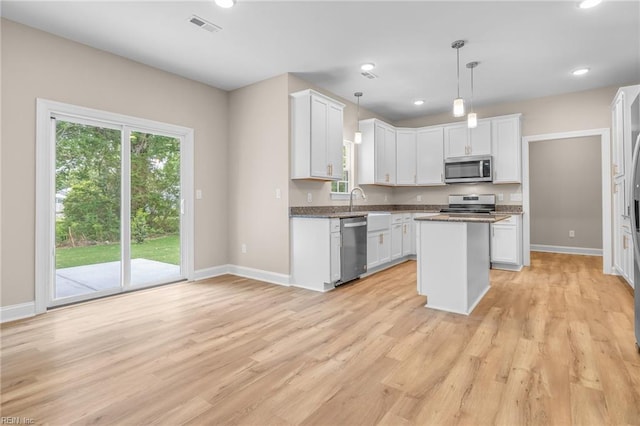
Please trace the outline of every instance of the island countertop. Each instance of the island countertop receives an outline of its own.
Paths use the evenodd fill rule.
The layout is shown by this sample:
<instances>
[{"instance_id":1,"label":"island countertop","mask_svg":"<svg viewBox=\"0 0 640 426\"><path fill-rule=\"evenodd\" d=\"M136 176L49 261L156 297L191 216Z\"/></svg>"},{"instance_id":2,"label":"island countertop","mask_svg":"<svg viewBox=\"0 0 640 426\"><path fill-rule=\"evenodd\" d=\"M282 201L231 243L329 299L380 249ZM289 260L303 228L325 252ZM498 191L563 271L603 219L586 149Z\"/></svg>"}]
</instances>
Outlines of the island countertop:
<instances>
[{"instance_id":1,"label":"island countertop","mask_svg":"<svg viewBox=\"0 0 640 426\"><path fill-rule=\"evenodd\" d=\"M478 214L456 213L451 214L447 213L442 213L442 214L427 216L421 216L415 217L415 221L428 221L451 222L488 223L495 223L507 219L512 216L509 214Z\"/></svg>"}]
</instances>

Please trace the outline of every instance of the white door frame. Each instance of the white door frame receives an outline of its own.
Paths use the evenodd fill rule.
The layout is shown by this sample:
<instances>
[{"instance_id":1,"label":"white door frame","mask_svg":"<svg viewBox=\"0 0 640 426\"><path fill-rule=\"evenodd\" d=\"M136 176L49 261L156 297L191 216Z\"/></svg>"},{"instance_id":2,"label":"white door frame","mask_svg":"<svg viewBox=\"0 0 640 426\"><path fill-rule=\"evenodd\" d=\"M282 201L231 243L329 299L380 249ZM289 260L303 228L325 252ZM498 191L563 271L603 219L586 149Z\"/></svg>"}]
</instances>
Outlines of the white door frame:
<instances>
[{"instance_id":1,"label":"white door frame","mask_svg":"<svg viewBox=\"0 0 640 426\"><path fill-rule=\"evenodd\" d=\"M51 290L55 277L55 227L53 218L55 210L55 148L51 142L53 137L52 116L56 115L74 118L79 121L83 119L101 123L108 127L120 126L124 135L132 131L147 130L152 133L181 138L181 162L180 167L182 192L184 211L181 218L181 264L185 270L184 274L189 281L194 280L194 203L193 199L194 175L193 171L194 157L194 131L190 128L134 117L67 104L39 98L37 102L36 131L36 214L35 287L35 314L46 312Z\"/></svg>"},{"instance_id":2,"label":"white door frame","mask_svg":"<svg viewBox=\"0 0 640 426\"><path fill-rule=\"evenodd\" d=\"M612 250L611 207L612 203L611 196L611 172L610 129L606 128L593 129L528 136L522 137L522 160L523 182L523 260L524 266L530 266L530 198L529 175L529 144L534 142L561 139L595 136L599 136L601 146L602 218L603 272L607 274L612 274Z\"/></svg>"}]
</instances>

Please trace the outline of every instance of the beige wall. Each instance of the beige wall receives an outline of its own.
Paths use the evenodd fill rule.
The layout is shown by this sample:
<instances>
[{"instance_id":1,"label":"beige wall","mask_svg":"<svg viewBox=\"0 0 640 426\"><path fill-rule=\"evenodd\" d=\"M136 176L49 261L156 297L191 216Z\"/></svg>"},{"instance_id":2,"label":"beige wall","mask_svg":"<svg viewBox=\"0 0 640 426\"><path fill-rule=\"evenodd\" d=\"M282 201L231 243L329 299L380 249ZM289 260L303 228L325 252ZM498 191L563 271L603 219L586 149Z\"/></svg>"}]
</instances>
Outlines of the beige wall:
<instances>
[{"instance_id":1,"label":"beige wall","mask_svg":"<svg viewBox=\"0 0 640 426\"><path fill-rule=\"evenodd\" d=\"M228 96L226 92L95 49L3 19L2 24L2 188L2 256L1 287L2 307L34 300L35 180L35 124L36 98L42 98L195 128L195 187L202 190L204 199L195 201L195 269L202 269L227 263L227 140Z\"/></svg>"},{"instance_id":2,"label":"beige wall","mask_svg":"<svg viewBox=\"0 0 640 426\"><path fill-rule=\"evenodd\" d=\"M229 168L229 259L231 264L289 275L289 219L288 215L289 201L288 191L289 179L289 123L288 78L286 74L230 92L229 101L230 113ZM247 244L247 253L241 253L241 244ZM276 199L276 192L279 188L282 198Z\"/></svg>"},{"instance_id":3,"label":"beige wall","mask_svg":"<svg viewBox=\"0 0 640 426\"><path fill-rule=\"evenodd\" d=\"M531 244L602 249L602 191L601 168L601 143L599 135L588 137L538 141L530 144L530 206ZM575 238L569 238L569 230L575 230Z\"/></svg>"}]
</instances>

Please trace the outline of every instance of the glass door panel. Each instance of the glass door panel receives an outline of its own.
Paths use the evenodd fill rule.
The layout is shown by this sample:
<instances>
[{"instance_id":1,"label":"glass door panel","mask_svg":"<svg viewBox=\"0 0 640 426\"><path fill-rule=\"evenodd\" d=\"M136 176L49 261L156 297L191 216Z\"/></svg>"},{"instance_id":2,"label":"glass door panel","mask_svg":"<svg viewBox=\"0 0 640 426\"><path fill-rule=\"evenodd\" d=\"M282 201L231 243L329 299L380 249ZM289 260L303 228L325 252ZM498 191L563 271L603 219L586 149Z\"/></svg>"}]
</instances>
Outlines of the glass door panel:
<instances>
[{"instance_id":1,"label":"glass door panel","mask_svg":"<svg viewBox=\"0 0 640 426\"><path fill-rule=\"evenodd\" d=\"M76 122L55 119L55 276L51 298L53 302L82 300L121 291L121 245L120 241L121 219L121 130Z\"/></svg>"},{"instance_id":2,"label":"glass door panel","mask_svg":"<svg viewBox=\"0 0 640 426\"><path fill-rule=\"evenodd\" d=\"M181 266L181 240L180 236L181 220L180 139L139 131L131 131L130 136L130 172L131 186L130 231L131 241L130 286L135 287L166 283L182 279Z\"/></svg>"}]
</instances>

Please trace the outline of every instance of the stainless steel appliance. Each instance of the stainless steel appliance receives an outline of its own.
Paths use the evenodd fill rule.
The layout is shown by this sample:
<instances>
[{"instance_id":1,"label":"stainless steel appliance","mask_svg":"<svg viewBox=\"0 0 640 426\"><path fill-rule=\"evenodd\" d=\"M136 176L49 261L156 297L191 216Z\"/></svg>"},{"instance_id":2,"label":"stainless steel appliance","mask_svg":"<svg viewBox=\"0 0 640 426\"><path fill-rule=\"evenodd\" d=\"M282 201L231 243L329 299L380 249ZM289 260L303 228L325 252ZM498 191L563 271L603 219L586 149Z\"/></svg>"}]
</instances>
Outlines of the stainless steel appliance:
<instances>
[{"instance_id":1,"label":"stainless steel appliance","mask_svg":"<svg viewBox=\"0 0 640 426\"><path fill-rule=\"evenodd\" d=\"M444 213L454 213L477 214L490 214L495 212L496 199L495 194L471 194L467 195L449 195L449 207L439 210Z\"/></svg>"},{"instance_id":2,"label":"stainless steel appliance","mask_svg":"<svg viewBox=\"0 0 640 426\"><path fill-rule=\"evenodd\" d=\"M492 168L492 158L489 154L485 156L475 156L446 159L444 164L445 174L445 183L459 183L482 182L491 182L493 177Z\"/></svg>"},{"instance_id":3,"label":"stainless steel appliance","mask_svg":"<svg viewBox=\"0 0 640 426\"><path fill-rule=\"evenodd\" d=\"M358 278L367 270L367 217L355 217L353 218L344 218L340 220L341 236L340 265L341 277L335 286L343 284Z\"/></svg>"},{"instance_id":4,"label":"stainless steel appliance","mask_svg":"<svg viewBox=\"0 0 640 426\"><path fill-rule=\"evenodd\" d=\"M640 220L639 216L640 204L640 158L640 96L637 96L631 106L631 130L633 145L633 157L631 181L631 206L632 212L631 217L633 221L632 228L632 237L634 249L634 271L633 280L635 287L634 295L635 303L635 329L636 347L640 352L640 252Z\"/></svg>"}]
</instances>

